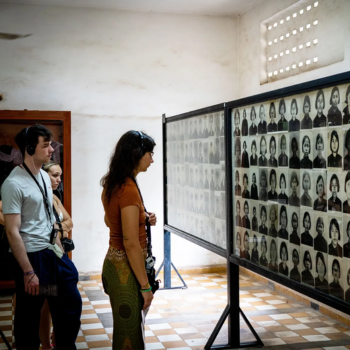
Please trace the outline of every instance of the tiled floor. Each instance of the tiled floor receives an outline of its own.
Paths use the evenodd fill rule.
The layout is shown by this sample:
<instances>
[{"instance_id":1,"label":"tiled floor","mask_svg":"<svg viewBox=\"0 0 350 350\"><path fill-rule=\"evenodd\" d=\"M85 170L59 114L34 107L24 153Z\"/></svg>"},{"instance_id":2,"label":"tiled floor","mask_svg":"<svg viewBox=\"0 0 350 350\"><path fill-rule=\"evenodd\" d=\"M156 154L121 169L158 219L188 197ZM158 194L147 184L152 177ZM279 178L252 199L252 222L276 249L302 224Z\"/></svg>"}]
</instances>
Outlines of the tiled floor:
<instances>
[{"instance_id":1,"label":"tiled floor","mask_svg":"<svg viewBox=\"0 0 350 350\"><path fill-rule=\"evenodd\" d=\"M179 289L157 291L146 321L146 349L169 349L178 350L203 349L226 305L227 296L226 291L226 274L203 274L201 275L182 275L189 288L185 290ZM266 349L306 349L343 350L350 349L350 329L342 325L312 309L272 290L268 285L262 284L243 275L240 280L241 307L264 343ZM101 281L80 281L79 287L83 300L83 309L81 330L76 344L78 349L98 349L103 350L112 349L112 317L108 296L103 293ZM0 297L0 326L8 340L12 340L12 312L11 297ZM254 338L242 319L240 333L242 342L253 341ZM220 333L215 344L223 344L227 342L227 322ZM180 280L175 276L172 280L172 286L181 286ZM5 345L0 339L0 349L6 349Z\"/></svg>"}]
</instances>

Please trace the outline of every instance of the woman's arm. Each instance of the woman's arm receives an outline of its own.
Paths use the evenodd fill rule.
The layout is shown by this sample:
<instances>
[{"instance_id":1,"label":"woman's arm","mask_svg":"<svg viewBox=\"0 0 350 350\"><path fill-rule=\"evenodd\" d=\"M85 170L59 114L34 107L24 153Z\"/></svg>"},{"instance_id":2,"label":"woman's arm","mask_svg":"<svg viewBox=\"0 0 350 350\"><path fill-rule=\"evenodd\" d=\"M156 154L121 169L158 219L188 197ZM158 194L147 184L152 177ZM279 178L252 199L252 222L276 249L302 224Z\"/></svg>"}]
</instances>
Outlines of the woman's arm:
<instances>
[{"instance_id":1,"label":"woman's arm","mask_svg":"<svg viewBox=\"0 0 350 350\"><path fill-rule=\"evenodd\" d=\"M73 227L73 223L71 218L65 209L61 202L56 195L53 195L53 198L59 210L61 211L63 215L63 219L61 222L62 227L63 231L63 237L68 237L68 233L70 232Z\"/></svg>"},{"instance_id":2,"label":"woman's arm","mask_svg":"<svg viewBox=\"0 0 350 350\"><path fill-rule=\"evenodd\" d=\"M148 278L146 272L145 265L145 261L141 247L139 241L139 209L136 205L132 205L126 207L121 210L121 214L123 237L123 242L127 256L129 260L132 269L136 277L142 288L148 285ZM143 292L142 295L144 299L144 303L143 310L146 310L150 305L153 298L152 290L148 292Z\"/></svg>"},{"instance_id":3,"label":"woman's arm","mask_svg":"<svg viewBox=\"0 0 350 350\"><path fill-rule=\"evenodd\" d=\"M2 212L2 201L0 201L0 224L4 226L5 226L4 216Z\"/></svg>"}]
</instances>

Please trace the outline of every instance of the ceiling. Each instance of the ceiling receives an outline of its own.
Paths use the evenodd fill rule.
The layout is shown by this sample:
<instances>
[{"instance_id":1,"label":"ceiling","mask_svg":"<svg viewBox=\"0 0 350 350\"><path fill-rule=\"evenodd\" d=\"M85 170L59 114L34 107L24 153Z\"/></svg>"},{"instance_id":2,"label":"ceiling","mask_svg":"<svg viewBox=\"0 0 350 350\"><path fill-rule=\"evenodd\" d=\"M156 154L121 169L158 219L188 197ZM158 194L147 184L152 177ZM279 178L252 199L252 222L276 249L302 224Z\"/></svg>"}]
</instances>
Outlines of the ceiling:
<instances>
[{"instance_id":1,"label":"ceiling","mask_svg":"<svg viewBox=\"0 0 350 350\"><path fill-rule=\"evenodd\" d=\"M136 11L172 13L179 14L213 15L218 16L231 16L243 14L248 10L264 0L0 0L0 3L9 3L45 5L54 5L76 7L84 7L97 8L114 9Z\"/></svg>"}]
</instances>

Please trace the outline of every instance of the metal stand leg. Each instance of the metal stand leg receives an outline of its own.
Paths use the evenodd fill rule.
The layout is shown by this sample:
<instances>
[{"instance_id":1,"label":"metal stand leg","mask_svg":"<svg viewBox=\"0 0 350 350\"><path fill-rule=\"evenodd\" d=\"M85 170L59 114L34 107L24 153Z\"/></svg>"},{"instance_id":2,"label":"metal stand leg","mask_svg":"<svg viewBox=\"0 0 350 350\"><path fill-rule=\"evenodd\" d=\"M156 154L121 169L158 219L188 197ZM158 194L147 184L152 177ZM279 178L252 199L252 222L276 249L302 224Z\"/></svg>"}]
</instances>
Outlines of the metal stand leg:
<instances>
[{"instance_id":1,"label":"metal stand leg","mask_svg":"<svg viewBox=\"0 0 350 350\"><path fill-rule=\"evenodd\" d=\"M171 261L171 234L170 232L165 230L164 233L164 259L158 270L156 274L156 278L164 266L164 288L160 288L160 290L165 289L185 289L188 287L187 286L183 279ZM171 268L172 266L183 284L183 286L179 287L171 287Z\"/></svg>"},{"instance_id":2,"label":"metal stand leg","mask_svg":"<svg viewBox=\"0 0 350 350\"><path fill-rule=\"evenodd\" d=\"M12 350L12 348L8 341L7 340L4 334L1 330L0 328L0 335L3 341L9 350Z\"/></svg>"}]
</instances>

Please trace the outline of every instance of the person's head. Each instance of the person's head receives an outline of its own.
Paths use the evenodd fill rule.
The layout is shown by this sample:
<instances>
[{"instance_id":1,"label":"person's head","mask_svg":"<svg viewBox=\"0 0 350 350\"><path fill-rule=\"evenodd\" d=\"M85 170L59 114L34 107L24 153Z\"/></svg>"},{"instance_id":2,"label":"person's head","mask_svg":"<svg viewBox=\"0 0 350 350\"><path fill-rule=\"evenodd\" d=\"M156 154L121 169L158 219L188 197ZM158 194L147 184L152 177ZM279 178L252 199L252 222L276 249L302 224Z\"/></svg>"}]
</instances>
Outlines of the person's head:
<instances>
[{"instance_id":1,"label":"person's head","mask_svg":"<svg viewBox=\"0 0 350 350\"><path fill-rule=\"evenodd\" d=\"M309 172L305 171L307 172L304 172L302 182L304 191L307 191L311 189L311 178Z\"/></svg>"},{"instance_id":2,"label":"person's head","mask_svg":"<svg viewBox=\"0 0 350 350\"><path fill-rule=\"evenodd\" d=\"M254 172L252 175L252 181L255 185L256 181L256 175Z\"/></svg>"},{"instance_id":3,"label":"person's head","mask_svg":"<svg viewBox=\"0 0 350 350\"><path fill-rule=\"evenodd\" d=\"M245 231L244 238L244 246L245 250L249 250L249 235L248 231Z\"/></svg>"},{"instance_id":4,"label":"person's head","mask_svg":"<svg viewBox=\"0 0 350 350\"><path fill-rule=\"evenodd\" d=\"M247 116L246 111L244 108L243 113L243 119L246 119ZM224 114L221 115L224 116Z\"/></svg>"},{"instance_id":5,"label":"person's head","mask_svg":"<svg viewBox=\"0 0 350 350\"><path fill-rule=\"evenodd\" d=\"M40 124L35 124L31 126L23 129L15 136L15 141L21 152L24 160L28 157L33 157L33 161L40 166L43 164L48 163L54 150L51 146L51 142L53 135L51 131L44 126Z\"/></svg>"},{"instance_id":6,"label":"person's head","mask_svg":"<svg viewBox=\"0 0 350 350\"><path fill-rule=\"evenodd\" d=\"M307 232L308 231L311 229L311 218L309 212L305 212L303 218L303 226Z\"/></svg>"},{"instance_id":7,"label":"person's head","mask_svg":"<svg viewBox=\"0 0 350 350\"><path fill-rule=\"evenodd\" d=\"M280 248L280 260L284 262L288 261L288 252L287 247L285 242L282 242Z\"/></svg>"},{"instance_id":8,"label":"person's head","mask_svg":"<svg viewBox=\"0 0 350 350\"><path fill-rule=\"evenodd\" d=\"M276 243L274 239L272 239L270 245L270 256L271 262L275 263L277 259L277 247Z\"/></svg>"},{"instance_id":9,"label":"person's head","mask_svg":"<svg viewBox=\"0 0 350 350\"><path fill-rule=\"evenodd\" d=\"M281 138L281 145L280 145L282 153L285 153L287 145L287 143L285 135L283 134Z\"/></svg>"},{"instance_id":10,"label":"person's head","mask_svg":"<svg viewBox=\"0 0 350 350\"><path fill-rule=\"evenodd\" d=\"M350 130L348 130L346 134L345 139L344 145L348 152L349 155L350 151Z\"/></svg>"},{"instance_id":11,"label":"person's head","mask_svg":"<svg viewBox=\"0 0 350 350\"><path fill-rule=\"evenodd\" d=\"M319 114L321 115L325 106L325 99L324 95L323 90L318 90L316 97L315 103L315 107L318 113Z\"/></svg>"},{"instance_id":12,"label":"person's head","mask_svg":"<svg viewBox=\"0 0 350 350\"><path fill-rule=\"evenodd\" d=\"M303 263L305 268L308 270L312 270L312 261L310 252L307 249L304 253Z\"/></svg>"},{"instance_id":13,"label":"person's head","mask_svg":"<svg viewBox=\"0 0 350 350\"><path fill-rule=\"evenodd\" d=\"M310 139L308 135L306 135L303 137L302 144L302 151L306 157L307 156L310 154L311 147L311 144Z\"/></svg>"},{"instance_id":14,"label":"person's head","mask_svg":"<svg viewBox=\"0 0 350 350\"><path fill-rule=\"evenodd\" d=\"M253 139L251 146L251 150L253 154L255 154L257 149L256 141L254 140Z\"/></svg>"},{"instance_id":15,"label":"person's head","mask_svg":"<svg viewBox=\"0 0 350 350\"><path fill-rule=\"evenodd\" d=\"M340 188L339 180L337 175L335 174L333 174L330 180L329 189L333 196L336 197L338 192L339 192Z\"/></svg>"},{"instance_id":16,"label":"person's head","mask_svg":"<svg viewBox=\"0 0 350 350\"><path fill-rule=\"evenodd\" d=\"M269 115L271 122L275 122L274 121L276 117L275 105L273 101L270 105L269 111Z\"/></svg>"},{"instance_id":17,"label":"person's head","mask_svg":"<svg viewBox=\"0 0 350 350\"><path fill-rule=\"evenodd\" d=\"M291 103L291 115L293 119L295 119L298 113L298 108L296 99L294 98Z\"/></svg>"},{"instance_id":18,"label":"person's head","mask_svg":"<svg viewBox=\"0 0 350 350\"><path fill-rule=\"evenodd\" d=\"M262 206L260 212L260 218L263 224L265 224L266 223L267 215L266 207L264 206Z\"/></svg>"},{"instance_id":19,"label":"person's head","mask_svg":"<svg viewBox=\"0 0 350 350\"><path fill-rule=\"evenodd\" d=\"M269 182L270 185L273 190L277 189L276 188L276 173L275 169L272 169L270 173Z\"/></svg>"},{"instance_id":20,"label":"person's head","mask_svg":"<svg viewBox=\"0 0 350 350\"><path fill-rule=\"evenodd\" d=\"M297 230L298 226L298 215L294 212L293 211L292 218L292 222L291 220L293 230Z\"/></svg>"},{"instance_id":21,"label":"person's head","mask_svg":"<svg viewBox=\"0 0 350 350\"><path fill-rule=\"evenodd\" d=\"M261 250L264 255L266 254L267 250L267 244L266 237L264 236L262 236L261 241Z\"/></svg>"},{"instance_id":22,"label":"person's head","mask_svg":"<svg viewBox=\"0 0 350 350\"><path fill-rule=\"evenodd\" d=\"M340 264L338 260L336 259L334 259L332 265L332 273L334 280L334 282L338 283L341 276Z\"/></svg>"},{"instance_id":23,"label":"person's head","mask_svg":"<svg viewBox=\"0 0 350 350\"><path fill-rule=\"evenodd\" d=\"M249 213L249 205L247 199L244 203L244 212L247 216Z\"/></svg>"},{"instance_id":24,"label":"person's head","mask_svg":"<svg viewBox=\"0 0 350 350\"><path fill-rule=\"evenodd\" d=\"M295 267L298 265L299 265L299 254L297 250L295 249L293 249L292 256L292 260Z\"/></svg>"},{"instance_id":25,"label":"person's head","mask_svg":"<svg viewBox=\"0 0 350 350\"><path fill-rule=\"evenodd\" d=\"M337 86L336 86L334 87L333 87L330 98L330 105L333 105L331 106L336 107L340 102L340 97L339 90Z\"/></svg>"},{"instance_id":26,"label":"person's head","mask_svg":"<svg viewBox=\"0 0 350 350\"><path fill-rule=\"evenodd\" d=\"M305 115L309 114L309 113L311 110L311 106L310 99L308 95L307 94L304 98L303 105L303 112Z\"/></svg>"},{"instance_id":27,"label":"person's head","mask_svg":"<svg viewBox=\"0 0 350 350\"><path fill-rule=\"evenodd\" d=\"M286 111L286 109L285 100L282 98L279 103L279 113L281 116L285 116L284 115Z\"/></svg>"},{"instance_id":28,"label":"person's head","mask_svg":"<svg viewBox=\"0 0 350 350\"><path fill-rule=\"evenodd\" d=\"M338 134L336 130L333 130L331 134L330 141L330 148L332 152L333 153L337 153L339 149L339 138Z\"/></svg>"},{"instance_id":29,"label":"person's head","mask_svg":"<svg viewBox=\"0 0 350 350\"><path fill-rule=\"evenodd\" d=\"M338 223L337 219L333 218L332 219L329 225L329 237L332 241L333 246L337 246L337 245L341 238L340 233L339 223Z\"/></svg>"},{"instance_id":30,"label":"person's head","mask_svg":"<svg viewBox=\"0 0 350 350\"><path fill-rule=\"evenodd\" d=\"M316 193L319 197L323 197L325 194L324 180L321 174L317 177L316 186Z\"/></svg>"},{"instance_id":31,"label":"person's head","mask_svg":"<svg viewBox=\"0 0 350 350\"><path fill-rule=\"evenodd\" d=\"M265 119L265 109L263 104L261 104L259 110L259 117L262 123Z\"/></svg>"},{"instance_id":32,"label":"person's head","mask_svg":"<svg viewBox=\"0 0 350 350\"><path fill-rule=\"evenodd\" d=\"M344 103L348 105L349 107L350 105L350 84L347 88L345 95L345 99Z\"/></svg>"},{"instance_id":33,"label":"person's head","mask_svg":"<svg viewBox=\"0 0 350 350\"><path fill-rule=\"evenodd\" d=\"M297 174L295 171L292 171L290 181L290 187L292 188L293 192L296 192L298 185L299 187L299 182Z\"/></svg>"},{"instance_id":34,"label":"person's head","mask_svg":"<svg viewBox=\"0 0 350 350\"><path fill-rule=\"evenodd\" d=\"M276 219L276 210L275 206L271 206L270 213L270 218L271 222L274 222Z\"/></svg>"},{"instance_id":35,"label":"person's head","mask_svg":"<svg viewBox=\"0 0 350 350\"><path fill-rule=\"evenodd\" d=\"M247 147L246 141L243 141L243 150L246 151Z\"/></svg>"},{"instance_id":36,"label":"person's head","mask_svg":"<svg viewBox=\"0 0 350 350\"><path fill-rule=\"evenodd\" d=\"M146 172L148 168L153 162L153 151L156 144L154 140L150 136L143 132L131 130L122 135L117 144L111 156L108 170L101 180L101 185L105 190L105 195L109 202L113 191L125 183L126 178L133 178L140 172Z\"/></svg>"},{"instance_id":37,"label":"person's head","mask_svg":"<svg viewBox=\"0 0 350 350\"><path fill-rule=\"evenodd\" d=\"M51 182L51 186L53 190L56 190L61 182L62 170L59 163L51 162L50 162L43 165L43 169L47 172L50 178Z\"/></svg>"},{"instance_id":38,"label":"person's head","mask_svg":"<svg viewBox=\"0 0 350 350\"><path fill-rule=\"evenodd\" d=\"M327 270L325 261L323 253L319 252L317 252L316 257L316 271L321 278L323 279L326 274Z\"/></svg>"},{"instance_id":39,"label":"person's head","mask_svg":"<svg viewBox=\"0 0 350 350\"><path fill-rule=\"evenodd\" d=\"M350 171L348 171L346 175L344 186L344 190L346 194L348 200L350 200Z\"/></svg>"},{"instance_id":40,"label":"person's head","mask_svg":"<svg viewBox=\"0 0 350 350\"><path fill-rule=\"evenodd\" d=\"M247 189L248 183L248 175L245 173L243 176L243 184L245 189Z\"/></svg>"},{"instance_id":41,"label":"person's head","mask_svg":"<svg viewBox=\"0 0 350 350\"><path fill-rule=\"evenodd\" d=\"M322 217L318 217L316 224L316 230L318 234L318 235L322 236L324 231L324 221Z\"/></svg>"},{"instance_id":42,"label":"person's head","mask_svg":"<svg viewBox=\"0 0 350 350\"><path fill-rule=\"evenodd\" d=\"M265 189L267 185L267 178L266 171L264 170L262 170L260 177L260 184L261 188Z\"/></svg>"},{"instance_id":43,"label":"person's head","mask_svg":"<svg viewBox=\"0 0 350 350\"><path fill-rule=\"evenodd\" d=\"M237 157L239 157L241 153L241 145L240 140L241 139L237 138L235 140L235 153Z\"/></svg>"},{"instance_id":44,"label":"person's head","mask_svg":"<svg viewBox=\"0 0 350 350\"><path fill-rule=\"evenodd\" d=\"M270 140L270 142L269 147L271 156L274 156L276 152L276 140L274 136L272 136Z\"/></svg>"},{"instance_id":45,"label":"person's head","mask_svg":"<svg viewBox=\"0 0 350 350\"><path fill-rule=\"evenodd\" d=\"M234 113L234 117L236 129L237 128L239 127L240 119L240 114L239 109L236 109Z\"/></svg>"},{"instance_id":46,"label":"person's head","mask_svg":"<svg viewBox=\"0 0 350 350\"><path fill-rule=\"evenodd\" d=\"M254 105L251 109L250 114L250 119L254 124L256 117L256 113Z\"/></svg>"},{"instance_id":47,"label":"person's head","mask_svg":"<svg viewBox=\"0 0 350 350\"><path fill-rule=\"evenodd\" d=\"M291 148L293 153L296 153L298 150L298 143L296 137L293 137L291 143Z\"/></svg>"},{"instance_id":48,"label":"person's head","mask_svg":"<svg viewBox=\"0 0 350 350\"><path fill-rule=\"evenodd\" d=\"M281 173L280 177L280 181L279 182L280 188L281 190L285 190L286 188L286 179L284 173Z\"/></svg>"},{"instance_id":49,"label":"person's head","mask_svg":"<svg viewBox=\"0 0 350 350\"><path fill-rule=\"evenodd\" d=\"M282 229L286 229L288 220L287 211L286 207L283 205L282 204L280 211L280 225Z\"/></svg>"},{"instance_id":50,"label":"person's head","mask_svg":"<svg viewBox=\"0 0 350 350\"><path fill-rule=\"evenodd\" d=\"M261 155L265 155L267 151L266 142L265 136L262 136L260 140L260 153Z\"/></svg>"},{"instance_id":51,"label":"person's head","mask_svg":"<svg viewBox=\"0 0 350 350\"><path fill-rule=\"evenodd\" d=\"M253 240L253 244L254 248L257 248L258 246L258 242L257 237L254 233Z\"/></svg>"}]
</instances>

